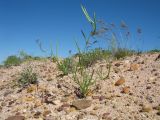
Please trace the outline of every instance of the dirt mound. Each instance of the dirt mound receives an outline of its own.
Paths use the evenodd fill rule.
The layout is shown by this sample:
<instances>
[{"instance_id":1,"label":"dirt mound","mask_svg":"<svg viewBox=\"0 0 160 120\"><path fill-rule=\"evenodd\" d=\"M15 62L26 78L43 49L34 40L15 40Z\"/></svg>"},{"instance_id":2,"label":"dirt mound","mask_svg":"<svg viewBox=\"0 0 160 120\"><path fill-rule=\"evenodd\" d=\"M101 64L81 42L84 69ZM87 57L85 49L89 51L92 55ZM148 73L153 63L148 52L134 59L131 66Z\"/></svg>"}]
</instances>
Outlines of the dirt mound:
<instances>
[{"instance_id":1,"label":"dirt mound","mask_svg":"<svg viewBox=\"0 0 160 120\"><path fill-rule=\"evenodd\" d=\"M102 81L96 72L93 77L97 81L92 87L92 91L88 94L87 98L83 100L79 100L75 94L75 89L76 85L72 78L72 74L64 76L60 76L61 72L58 69L56 64L50 61L34 61L29 63L25 63L19 66L8 68L0 68L0 120L10 119L23 120L23 119L32 120L97 120L103 119L108 120L151 120L160 120L160 61L158 53L151 54L147 53L149 54L144 54L128 57L122 60L114 61L112 63L110 77L103 80ZM38 85L31 85L27 87L21 88L15 85L15 80L17 80L22 70L28 65L32 66L34 72L38 73ZM100 69L104 69L102 75L107 75L106 62L104 61L99 61L92 66L95 71Z\"/></svg>"}]
</instances>

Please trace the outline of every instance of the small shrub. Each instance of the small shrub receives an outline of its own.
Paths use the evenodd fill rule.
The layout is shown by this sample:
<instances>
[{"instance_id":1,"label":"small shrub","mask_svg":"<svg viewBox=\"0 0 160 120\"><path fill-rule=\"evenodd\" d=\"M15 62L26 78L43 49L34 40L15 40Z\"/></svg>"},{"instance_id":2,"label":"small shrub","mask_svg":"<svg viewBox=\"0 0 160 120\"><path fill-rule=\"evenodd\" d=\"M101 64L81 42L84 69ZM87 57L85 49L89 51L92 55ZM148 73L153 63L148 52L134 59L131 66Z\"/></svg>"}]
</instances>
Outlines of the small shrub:
<instances>
[{"instance_id":1,"label":"small shrub","mask_svg":"<svg viewBox=\"0 0 160 120\"><path fill-rule=\"evenodd\" d=\"M20 79L18 80L18 84L21 86L26 86L32 84L36 84L38 82L37 79L37 74L35 73L33 73L33 71L31 67L28 67L24 69L20 75Z\"/></svg>"},{"instance_id":2,"label":"small shrub","mask_svg":"<svg viewBox=\"0 0 160 120\"><path fill-rule=\"evenodd\" d=\"M14 56L9 56L4 62L4 66L8 67L12 66L16 66L21 64L21 59L19 57L12 55Z\"/></svg>"}]
</instances>

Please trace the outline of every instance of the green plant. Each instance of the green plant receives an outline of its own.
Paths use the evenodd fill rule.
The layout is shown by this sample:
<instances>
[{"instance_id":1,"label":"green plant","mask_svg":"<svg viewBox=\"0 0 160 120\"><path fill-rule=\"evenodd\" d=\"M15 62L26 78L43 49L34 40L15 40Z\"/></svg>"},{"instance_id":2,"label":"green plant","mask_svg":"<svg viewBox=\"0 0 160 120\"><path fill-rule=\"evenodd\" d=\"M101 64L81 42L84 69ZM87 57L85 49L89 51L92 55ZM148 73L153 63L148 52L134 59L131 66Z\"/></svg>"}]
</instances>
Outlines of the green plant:
<instances>
[{"instance_id":1,"label":"green plant","mask_svg":"<svg viewBox=\"0 0 160 120\"><path fill-rule=\"evenodd\" d=\"M92 50L91 50L85 53L86 52L79 54L78 53L79 59L79 64L78 62L79 66L81 66L88 67L95 63L97 60L102 60L109 56L110 54L110 52L106 50L103 50L99 48L97 48Z\"/></svg>"},{"instance_id":2,"label":"green plant","mask_svg":"<svg viewBox=\"0 0 160 120\"><path fill-rule=\"evenodd\" d=\"M7 57L7 58L4 62L4 66L8 67L12 66L16 66L21 64L21 59L18 57L14 55L12 56Z\"/></svg>"},{"instance_id":3,"label":"green plant","mask_svg":"<svg viewBox=\"0 0 160 120\"><path fill-rule=\"evenodd\" d=\"M18 81L18 84L21 86L26 86L32 84L36 84L38 82L37 79L37 74L35 73L33 73L33 71L31 67L28 67L24 69L20 75L20 77Z\"/></svg>"},{"instance_id":4,"label":"green plant","mask_svg":"<svg viewBox=\"0 0 160 120\"><path fill-rule=\"evenodd\" d=\"M115 58L118 59L123 58L127 56L130 56L136 53L135 51L123 48L118 48L114 55Z\"/></svg>"},{"instance_id":5,"label":"green plant","mask_svg":"<svg viewBox=\"0 0 160 120\"><path fill-rule=\"evenodd\" d=\"M160 49L155 49L153 50L148 51L151 53L160 52Z\"/></svg>"},{"instance_id":6,"label":"green plant","mask_svg":"<svg viewBox=\"0 0 160 120\"><path fill-rule=\"evenodd\" d=\"M72 73L73 67L73 63L72 65L73 62L71 58L67 58L59 62L57 61L58 66L59 70L63 72L63 75L68 75L71 71Z\"/></svg>"},{"instance_id":7,"label":"green plant","mask_svg":"<svg viewBox=\"0 0 160 120\"><path fill-rule=\"evenodd\" d=\"M79 68L80 72L78 72L77 66L73 74L73 79L78 86L79 86L77 90L75 91L77 96L80 98L83 98L87 96L90 90L91 85L92 85L96 82L93 80L94 70L92 70L91 74L88 74L88 73L85 68L80 68L80 70Z\"/></svg>"}]
</instances>

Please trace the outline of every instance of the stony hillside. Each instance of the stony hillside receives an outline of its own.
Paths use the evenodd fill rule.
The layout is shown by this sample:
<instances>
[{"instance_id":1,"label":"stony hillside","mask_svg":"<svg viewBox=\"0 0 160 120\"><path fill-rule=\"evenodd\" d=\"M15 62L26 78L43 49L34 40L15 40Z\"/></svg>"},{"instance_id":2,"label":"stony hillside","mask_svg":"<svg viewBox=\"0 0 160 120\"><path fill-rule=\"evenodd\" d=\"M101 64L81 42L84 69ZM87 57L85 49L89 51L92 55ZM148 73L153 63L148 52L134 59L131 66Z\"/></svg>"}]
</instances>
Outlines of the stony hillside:
<instances>
[{"instance_id":1,"label":"stony hillside","mask_svg":"<svg viewBox=\"0 0 160 120\"><path fill-rule=\"evenodd\" d=\"M149 53L128 57L122 60L113 61L112 64L110 77L103 80L95 73L93 77L96 82L92 85L92 89L88 95L85 99L78 99L75 93L75 89L77 85L73 80L71 74L65 76L61 76L61 73L58 69L56 64L48 60L46 61L35 61L8 68L0 68L0 120L67 120L133 120L160 120L160 54L158 53L150 54L152 53ZM25 87L19 87L16 85L16 81L19 77L19 75L26 66L32 66L34 72L38 73L38 84L33 84L29 86ZM95 71L103 69L103 75L107 74L106 63L105 61L98 61L88 69L89 71L92 67Z\"/></svg>"}]
</instances>

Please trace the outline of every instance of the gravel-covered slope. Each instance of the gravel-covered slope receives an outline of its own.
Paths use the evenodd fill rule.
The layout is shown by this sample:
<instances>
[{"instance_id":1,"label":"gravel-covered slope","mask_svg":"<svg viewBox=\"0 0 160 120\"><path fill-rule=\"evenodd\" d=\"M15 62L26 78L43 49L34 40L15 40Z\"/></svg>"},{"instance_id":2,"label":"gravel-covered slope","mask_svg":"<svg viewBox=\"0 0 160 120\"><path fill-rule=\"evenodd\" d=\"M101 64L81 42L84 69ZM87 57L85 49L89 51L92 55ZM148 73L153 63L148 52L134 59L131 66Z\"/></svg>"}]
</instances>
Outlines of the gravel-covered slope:
<instances>
[{"instance_id":1,"label":"gravel-covered slope","mask_svg":"<svg viewBox=\"0 0 160 120\"><path fill-rule=\"evenodd\" d=\"M160 120L160 64L159 53L150 54L150 53L127 57L125 59L112 62L111 73L109 79L101 80L97 73L98 70L103 69L103 76L107 75L106 62L104 61L97 61L93 66L87 69L94 69L95 71L94 78L97 82L92 86L92 90L89 94L86 99L80 100L77 98L74 91L77 86L74 82L72 78L72 73L67 76L60 76L61 72L57 68L56 64L48 60L46 61L36 61L28 63L25 63L20 66L13 67L9 68L0 68L0 120L66 120L102 120L100 119L109 120ZM24 68L30 65L33 69L38 75L38 85L32 85L25 88L21 88L15 85L15 81L18 79L19 75Z\"/></svg>"}]
</instances>

